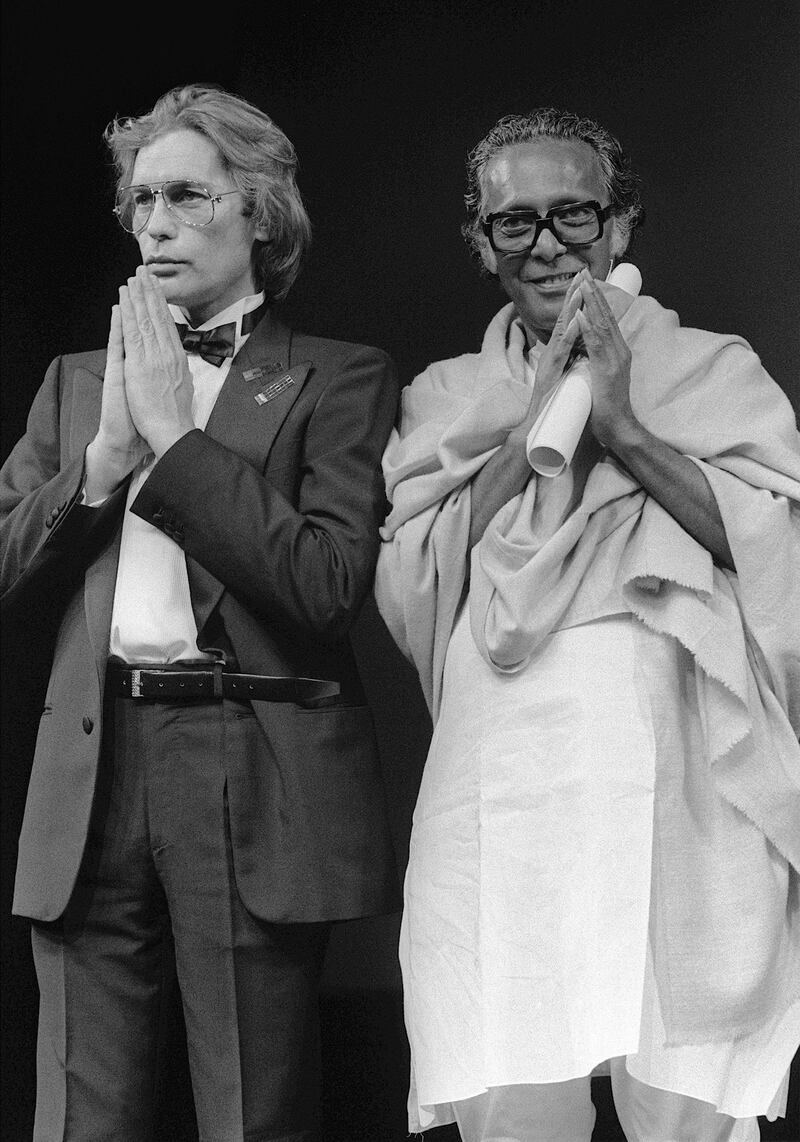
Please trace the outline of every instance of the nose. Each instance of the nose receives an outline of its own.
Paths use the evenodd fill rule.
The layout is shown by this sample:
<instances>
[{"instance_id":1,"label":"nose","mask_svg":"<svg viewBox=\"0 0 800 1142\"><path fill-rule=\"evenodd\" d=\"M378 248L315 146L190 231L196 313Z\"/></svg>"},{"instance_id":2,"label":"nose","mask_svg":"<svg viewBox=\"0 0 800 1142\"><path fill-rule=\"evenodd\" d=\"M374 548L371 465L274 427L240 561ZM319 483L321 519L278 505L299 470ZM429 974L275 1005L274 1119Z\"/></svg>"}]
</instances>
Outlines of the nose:
<instances>
[{"instance_id":1,"label":"nose","mask_svg":"<svg viewBox=\"0 0 800 1142\"><path fill-rule=\"evenodd\" d=\"M530 257L538 258L546 262L552 261L562 254L566 252L566 246L559 241L551 227L541 227L536 241L532 246L529 252Z\"/></svg>"},{"instance_id":2,"label":"nose","mask_svg":"<svg viewBox=\"0 0 800 1142\"><path fill-rule=\"evenodd\" d=\"M177 231L177 221L167 208L162 193L156 192L154 199L154 203L152 212L144 230L154 239L171 236Z\"/></svg>"}]
</instances>

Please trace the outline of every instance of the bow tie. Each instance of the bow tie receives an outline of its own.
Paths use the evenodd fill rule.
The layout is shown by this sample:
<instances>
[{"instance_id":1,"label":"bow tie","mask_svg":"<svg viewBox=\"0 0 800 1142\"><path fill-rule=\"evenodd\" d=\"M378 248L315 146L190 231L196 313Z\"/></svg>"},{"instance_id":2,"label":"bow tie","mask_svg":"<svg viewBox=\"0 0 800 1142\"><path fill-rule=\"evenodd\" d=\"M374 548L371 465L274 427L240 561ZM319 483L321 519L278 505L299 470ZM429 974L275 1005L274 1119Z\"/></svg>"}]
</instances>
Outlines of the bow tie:
<instances>
[{"instance_id":1,"label":"bow tie","mask_svg":"<svg viewBox=\"0 0 800 1142\"><path fill-rule=\"evenodd\" d=\"M194 330L187 325L176 323L178 333L185 351L196 354L218 368L226 358L235 356L236 323L231 322L208 330ZM243 315L241 323L242 336L249 334L261 318L266 310L266 303L262 303L258 308Z\"/></svg>"},{"instance_id":2,"label":"bow tie","mask_svg":"<svg viewBox=\"0 0 800 1142\"><path fill-rule=\"evenodd\" d=\"M235 323L231 322L212 329L200 331L191 329L188 325L177 324L177 328L184 350L188 353L194 353L218 368L225 359L234 356L236 327Z\"/></svg>"}]
</instances>

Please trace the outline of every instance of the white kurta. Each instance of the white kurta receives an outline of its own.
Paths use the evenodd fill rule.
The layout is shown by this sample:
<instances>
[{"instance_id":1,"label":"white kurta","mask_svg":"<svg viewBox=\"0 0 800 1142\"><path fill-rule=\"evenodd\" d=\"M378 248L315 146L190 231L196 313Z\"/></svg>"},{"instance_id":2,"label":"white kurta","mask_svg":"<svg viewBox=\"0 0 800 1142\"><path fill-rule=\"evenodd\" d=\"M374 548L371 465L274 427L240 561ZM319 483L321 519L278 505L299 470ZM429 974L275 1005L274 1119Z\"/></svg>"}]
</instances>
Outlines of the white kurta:
<instances>
[{"instance_id":1,"label":"white kurta","mask_svg":"<svg viewBox=\"0 0 800 1142\"><path fill-rule=\"evenodd\" d=\"M586 1075L608 1058L627 1055L629 1071L645 1082L711 1102L722 1112L739 1117L783 1112L787 1071L797 1041L799 1009L738 1042L666 1049L648 942L656 755L649 699L636 670L637 621L625 613L552 634L522 673L507 676L493 671L477 653L465 608L453 631L445 666L443 699L415 811L400 948L412 1066L408 1124L413 1131L454 1121L450 1104L497 1085L558 1082ZM787 878L786 863L776 856L776 877Z\"/></svg>"}]
</instances>

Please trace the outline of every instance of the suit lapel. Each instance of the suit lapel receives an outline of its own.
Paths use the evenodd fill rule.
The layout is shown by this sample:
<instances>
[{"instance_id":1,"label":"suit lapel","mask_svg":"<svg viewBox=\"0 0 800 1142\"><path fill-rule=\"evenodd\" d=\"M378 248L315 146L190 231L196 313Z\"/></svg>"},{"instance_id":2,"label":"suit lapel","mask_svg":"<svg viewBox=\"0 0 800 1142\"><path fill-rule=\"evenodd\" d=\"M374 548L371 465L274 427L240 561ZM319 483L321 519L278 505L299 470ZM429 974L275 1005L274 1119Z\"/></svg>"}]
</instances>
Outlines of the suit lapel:
<instances>
[{"instance_id":1,"label":"suit lapel","mask_svg":"<svg viewBox=\"0 0 800 1142\"><path fill-rule=\"evenodd\" d=\"M267 315L258 325L234 360L210 415L205 431L209 436L240 454L261 471L274 438L291 405L294 392L286 391L287 401L278 399L260 407L255 398L267 377L288 369L291 340L290 330Z\"/></svg>"},{"instance_id":2,"label":"suit lapel","mask_svg":"<svg viewBox=\"0 0 800 1142\"><path fill-rule=\"evenodd\" d=\"M268 314L257 326L232 364L205 428L207 434L245 459L260 471L264 470L271 447L304 383L312 365L310 361L293 364L291 357L291 331ZM198 631L202 631L224 588L221 583L195 560L188 556L186 560L193 608Z\"/></svg>"}]
</instances>

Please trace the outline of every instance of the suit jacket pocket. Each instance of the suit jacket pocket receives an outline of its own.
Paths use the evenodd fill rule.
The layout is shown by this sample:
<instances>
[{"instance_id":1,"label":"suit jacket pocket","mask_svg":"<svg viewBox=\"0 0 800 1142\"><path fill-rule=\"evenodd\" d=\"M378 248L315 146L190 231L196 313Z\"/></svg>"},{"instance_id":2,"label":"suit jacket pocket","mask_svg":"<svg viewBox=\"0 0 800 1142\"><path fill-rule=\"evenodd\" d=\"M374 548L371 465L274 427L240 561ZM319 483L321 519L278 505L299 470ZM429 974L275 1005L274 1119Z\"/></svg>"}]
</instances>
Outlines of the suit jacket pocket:
<instances>
[{"instance_id":1,"label":"suit jacket pocket","mask_svg":"<svg viewBox=\"0 0 800 1142\"><path fill-rule=\"evenodd\" d=\"M365 706L333 707L317 710L270 706L259 712L263 730L260 741L249 718L235 722L241 738L228 749L228 796L237 885L247 907L263 919L298 921L337 919L390 910L396 906L398 885L382 778L378 761L371 711Z\"/></svg>"}]
</instances>

